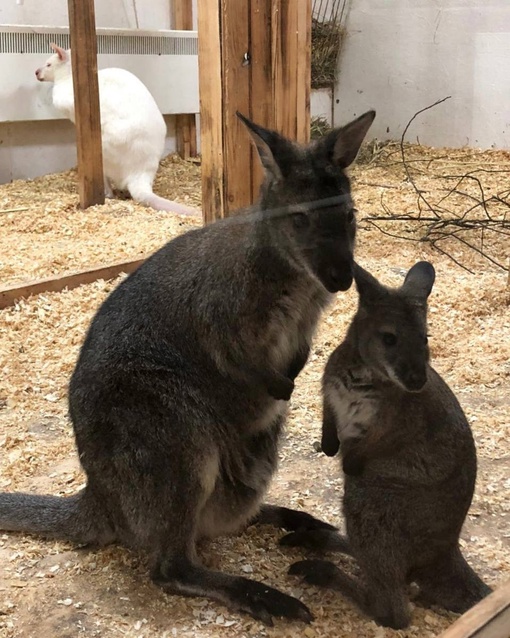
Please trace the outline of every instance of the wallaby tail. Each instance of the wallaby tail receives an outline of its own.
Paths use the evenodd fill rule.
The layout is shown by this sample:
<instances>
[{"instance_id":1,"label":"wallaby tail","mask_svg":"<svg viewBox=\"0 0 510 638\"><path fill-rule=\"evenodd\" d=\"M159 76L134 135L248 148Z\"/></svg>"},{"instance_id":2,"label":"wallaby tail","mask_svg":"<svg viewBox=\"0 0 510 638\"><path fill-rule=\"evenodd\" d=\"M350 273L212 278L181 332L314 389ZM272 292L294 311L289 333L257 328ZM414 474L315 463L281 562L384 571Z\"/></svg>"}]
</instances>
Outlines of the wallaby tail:
<instances>
[{"instance_id":1,"label":"wallaby tail","mask_svg":"<svg viewBox=\"0 0 510 638\"><path fill-rule=\"evenodd\" d=\"M0 530L35 534L50 538L73 541L82 544L105 544L113 541L115 535L113 530L106 520L101 520L101 512L96 511L86 489L70 497L60 497L45 495L36 495L24 493L0 493Z\"/></svg>"},{"instance_id":2,"label":"wallaby tail","mask_svg":"<svg viewBox=\"0 0 510 638\"><path fill-rule=\"evenodd\" d=\"M170 211L180 215L197 216L200 214L198 210L161 197L153 193L150 180L140 176L135 179L129 181L128 186L129 193L134 200L158 210L165 211Z\"/></svg>"}]
</instances>

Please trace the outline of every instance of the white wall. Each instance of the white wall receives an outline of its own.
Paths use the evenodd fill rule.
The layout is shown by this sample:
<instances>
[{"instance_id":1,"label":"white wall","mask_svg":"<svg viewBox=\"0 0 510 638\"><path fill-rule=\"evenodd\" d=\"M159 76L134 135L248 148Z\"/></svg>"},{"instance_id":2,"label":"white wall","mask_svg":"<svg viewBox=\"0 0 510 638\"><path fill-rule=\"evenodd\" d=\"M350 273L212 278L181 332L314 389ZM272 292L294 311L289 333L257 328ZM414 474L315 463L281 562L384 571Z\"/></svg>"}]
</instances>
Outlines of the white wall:
<instances>
[{"instance_id":1,"label":"white wall","mask_svg":"<svg viewBox=\"0 0 510 638\"><path fill-rule=\"evenodd\" d=\"M16 179L28 179L49 173L68 169L76 165L76 152L74 127L70 122L63 120L0 123L0 184ZM114 28L167 29L172 28L170 11L171 5L170 0L95 0L96 27ZM23 4L18 5L15 0L0 0L0 24L68 26L68 0L22 0ZM175 117L165 114L168 132L165 149L166 153L175 152L176 145L175 134ZM196 0L194 0L195 20L196 27Z\"/></svg>"},{"instance_id":2,"label":"white wall","mask_svg":"<svg viewBox=\"0 0 510 638\"><path fill-rule=\"evenodd\" d=\"M416 111L450 94L453 98L420 116L413 124L406 139L434 146L462 146L510 148L510 0L353 0L347 20L347 37L339 64L339 78L335 93L335 125L344 122L372 107L377 109L377 117L369 134L380 139L399 139L405 126Z\"/></svg>"},{"instance_id":3,"label":"white wall","mask_svg":"<svg viewBox=\"0 0 510 638\"><path fill-rule=\"evenodd\" d=\"M170 29L170 0L112 0L95 0L95 6L96 26L101 27L154 29ZM67 0L23 0L23 5L17 5L15 0L0 0L0 24L40 25L55 26L68 26L68 5Z\"/></svg>"}]
</instances>

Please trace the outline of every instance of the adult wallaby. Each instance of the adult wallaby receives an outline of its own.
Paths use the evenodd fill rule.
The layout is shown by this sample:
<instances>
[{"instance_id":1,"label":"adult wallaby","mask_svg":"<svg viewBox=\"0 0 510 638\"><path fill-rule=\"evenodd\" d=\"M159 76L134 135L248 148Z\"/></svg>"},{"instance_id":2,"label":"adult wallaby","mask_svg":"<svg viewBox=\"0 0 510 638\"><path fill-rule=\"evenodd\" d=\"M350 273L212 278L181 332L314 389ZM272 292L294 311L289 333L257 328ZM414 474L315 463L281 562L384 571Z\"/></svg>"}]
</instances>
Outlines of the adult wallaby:
<instances>
[{"instance_id":1,"label":"adult wallaby","mask_svg":"<svg viewBox=\"0 0 510 638\"><path fill-rule=\"evenodd\" d=\"M243 118L257 147L266 175L259 202L245 213L181 235L159 250L114 290L93 318L70 383L70 409L80 460L88 478L85 490L72 497L0 494L0 528L68 539L81 543L120 542L150 553L153 580L170 593L212 597L271 625L273 615L309 621L313 616L301 602L261 583L203 568L197 559L196 544L200 539L237 531L253 520L289 528L330 527L306 514L261 503L277 464L278 443L295 379L307 360L311 339L322 311L337 290L347 290L352 282L353 248L356 223L348 178L342 170L352 162L376 113L370 111L309 147L300 146Z\"/></svg>"},{"instance_id":2,"label":"adult wallaby","mask_svg":"<svg viewBox=\"0 0 510 638\"><path fill-rule=\"evenodd\" d=\"M106 197L113 197L112 184L120 190L128 191L133 199L158 210L166 210L185 215L197 215L196 210L153 194L152 185L163 154L167 128L164 119L153 97L143 83L134 75L126 70L118 68L109 68L98 71L102 145L105 191ZM71 51L51 44L54 54L34 73L40 82L54 82L52 97L54 107L74 123L75 119L74 98L71 59Z\"/></svg>"},{"instance_id":3,"label":"adult wallaby","mask_svg":"<svg viewBox=\"0 0 510 638\"><path fill-rule=\"evenodd\" d=\"M281 543L350 553L356 558L362 570L363 584L326 560L299 561L291 567L290 573L302 575L310 583L340 590L380 623L397 629L406 627L410 620L407 587L412 580L418 584L424 599L454 612L464 612L491 591L464 560L459 547L459 536L473 496L477 469L475 445L468 422L456 398L446 383L430 365L426 323L427 301L435 279L435 270L429 262L419 262L409 270L401 288L395 290L380 285L374 277L356 264L354 274L359 296L359 306L344 341L329 358L323 378L323 419L322 450L333 457L340 449L345 477L343 507L348 538L329 530L299 531L283 538Z\"/></svg>"}]
</instances>

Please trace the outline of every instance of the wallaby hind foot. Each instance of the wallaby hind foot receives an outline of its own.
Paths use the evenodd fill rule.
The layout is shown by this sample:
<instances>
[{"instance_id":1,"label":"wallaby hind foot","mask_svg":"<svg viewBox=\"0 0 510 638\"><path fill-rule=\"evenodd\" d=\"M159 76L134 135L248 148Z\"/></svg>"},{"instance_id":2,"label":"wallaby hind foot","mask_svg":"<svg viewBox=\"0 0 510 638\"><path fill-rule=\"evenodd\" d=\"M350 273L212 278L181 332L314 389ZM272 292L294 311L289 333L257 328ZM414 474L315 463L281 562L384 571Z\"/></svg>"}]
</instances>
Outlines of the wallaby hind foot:
<instances>
[{"instance_id":1,"label":"wallaby hind foot","mask_svg":"<svg viewBox=\"0 0 510 638\"><path fill-rule=\"evenodd\" d=\"M321 530L333 532L337 529L335 527L305 512L279 506L264 504L257 515L251 522L252 526L254 524L270 525L290 531L304 531Z\"/></svg>"},{"instance_id":2,"label":"wallaby hind foot","mask_svg":"<svg viewBox=\"0 0 510 638\"><path fill-rule=\"evenodd\" d=\"M298 547L302 547L314 551L321 552L335 552L352 555L352 549L346 536L339 534L338 531L331 528L301 529L286 535L280 539L280 545Z\"/></svg>"},{"instance_id":3,"label":"wallaby hind foot","mask_svg":"<svg viewBox=\"0 0 510 638\"><path fill-rule=\"evenodd\" d=\"M355 578L346 574L331 562L320 560L305 560L293 563L287 572L291 575L299 575L309 584L339 591L357 605L367 616L371 616L381 625L395 629L402 629L409 625L410 618L410 610L404 582L398 587L394 582L389 585L382 579L377 582L365 587Z\"/></svg>"},{"instance_id":4,"label":"wallaby hind foot","mask_svg":"<svg viewBox=\"0 0 510 638\"><path fill-rule=\"evenodd\" d=\"M180 557L160 563L153 573L152 578L155 583L169 593L190 596L203 596L216 600L232 609L247 613L255 619L264 623L269 626L273 626L273 617L282 617L309 623L313 620L313 616L307 607L297 599L262 583L245 578L210 570L196 564L186 557Z\"/></svg>"},{"instance_id":5,"label":"wallaby hind foot","mask_svg":"<svg viewBox=\"0 0 510 638\"><path fill-rule=\"evenodd\" d=\"M457 547L450 555L442 557L431 565L417 571L414 575L414 579L421 589L418 601L429 604L435 604L455 613L463 613L469 609L492 592L491 588L483 582L466 561Z\"/></svg>"}]
</instances>

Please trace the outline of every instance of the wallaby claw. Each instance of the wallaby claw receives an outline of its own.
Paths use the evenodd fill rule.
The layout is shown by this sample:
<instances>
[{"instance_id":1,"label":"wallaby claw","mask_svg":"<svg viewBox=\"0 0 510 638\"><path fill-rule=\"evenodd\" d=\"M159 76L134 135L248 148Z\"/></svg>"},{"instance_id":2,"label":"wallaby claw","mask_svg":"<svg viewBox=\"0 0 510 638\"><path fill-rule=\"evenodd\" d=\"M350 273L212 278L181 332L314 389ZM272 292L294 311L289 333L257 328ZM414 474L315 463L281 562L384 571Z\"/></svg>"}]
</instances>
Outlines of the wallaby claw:
<instances>
[{"instance_id":1,"label":"wallaby claw","mask_svg":"<svg viewBox=\"0 0 510 638\"><path fill-rule=\"evenodd\" d=\"M269 626L273 626L273 617L281 617L310 623L314 618L308 607L296 598L255 581L249 581L249 585L242 586L236 593L236 600L232 601L237 604L238 609L247 613L257 620Z\"/></svg>"}]
</instances>

